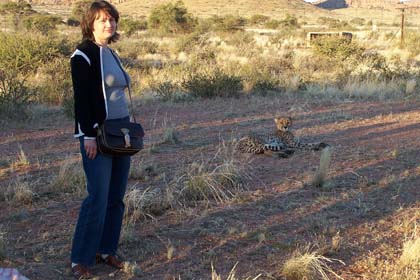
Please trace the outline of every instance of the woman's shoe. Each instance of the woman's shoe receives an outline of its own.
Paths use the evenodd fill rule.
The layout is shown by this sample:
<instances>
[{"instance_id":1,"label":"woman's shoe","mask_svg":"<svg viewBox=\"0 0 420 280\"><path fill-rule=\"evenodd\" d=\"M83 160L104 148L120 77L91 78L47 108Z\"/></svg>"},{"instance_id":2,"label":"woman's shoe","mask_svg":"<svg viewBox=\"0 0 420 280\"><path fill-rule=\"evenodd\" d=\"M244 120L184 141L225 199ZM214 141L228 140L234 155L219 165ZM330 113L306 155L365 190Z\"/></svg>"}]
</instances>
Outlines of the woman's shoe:
<instances>
[{"instance_id":1,"label":"woman's shoe","mask_svg":"<svg viewBox=\"0 0 420 280\"><path fill-rule=\"evenodd\" d=\"M99 254L96 254L96 263L104 263L112 267L120 270L124 268L124 261L120 260L118 256L114 255L109 255L105 258L102 258L101 254L97 253Z\"/></svg>"},{"instance_id":2,"label":"woman's shoe","mask_svg":"<svg viewBox=\"0 0 420 280\"><path fill-rule=\"evenodd\" d=\"M75 278L79 280L86 279L90 279L94 276L93 275L88 267L85 266L80 264L77 264L71 268L72 273Z\"/></svg>"},{"instance_id":3,"label":"woman's shoe","mask_svg":"<svg viewBox=\"0 0 420 280\"><path fill-rule=\"evenodd\" d=\"M105 264L106 264L117 269L121 269L120 270L124 268L124 262L119 259L118 258L116 255L109 255L103 260Z\"/></svg>"}]
</instances>

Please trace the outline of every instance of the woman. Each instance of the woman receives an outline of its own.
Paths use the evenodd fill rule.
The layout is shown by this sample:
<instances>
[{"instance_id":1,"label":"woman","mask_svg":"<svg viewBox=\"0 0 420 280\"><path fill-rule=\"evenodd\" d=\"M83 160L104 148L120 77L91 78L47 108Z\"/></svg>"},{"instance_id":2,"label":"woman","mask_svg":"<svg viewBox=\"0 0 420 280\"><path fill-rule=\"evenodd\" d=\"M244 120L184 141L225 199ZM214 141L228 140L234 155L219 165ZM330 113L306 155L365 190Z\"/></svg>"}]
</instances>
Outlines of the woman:
<instances>
[{"instance_id":1,"label":"woman","mask_svg":"<svg viewBox=\"0 0 420 280\"><path fill-rule=\"evenodd\" d=\"M93 276L89 268L98 262L103 262L117 269L123 269L123 263L116 255L124 211L123 199L127 184L130 165L130 156L114 157L98 153L96 141L96 128L106 120L119 121L129 120L129 113L124 91L129 85L130 80L127 74L123 69L117 56L107 45L118 40L119 35L116 31L119 18L119 14L115 7L106 1L100 0L92 3L84 16L81 24L83 39L71 57L71 69L73 85L75 106L75 137L79 138L84 171L86 176L88 196L83 201L73 239L71 257L73 275L78 279L89 278Z\"/></svg>"}]
</instances>

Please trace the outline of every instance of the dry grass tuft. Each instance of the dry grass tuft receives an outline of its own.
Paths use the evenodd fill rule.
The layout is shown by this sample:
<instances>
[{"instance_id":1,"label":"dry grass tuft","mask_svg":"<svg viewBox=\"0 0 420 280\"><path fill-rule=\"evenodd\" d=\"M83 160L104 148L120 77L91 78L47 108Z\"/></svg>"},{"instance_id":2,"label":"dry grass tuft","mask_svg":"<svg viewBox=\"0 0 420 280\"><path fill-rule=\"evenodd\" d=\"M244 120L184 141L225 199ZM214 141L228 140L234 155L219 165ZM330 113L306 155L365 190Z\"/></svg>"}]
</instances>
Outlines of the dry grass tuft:
<instances>
[{"instance_id":1,"label":"dry grass tuft","mask_svg":"<svg viewBox=\"0 0 420 280\"><path fill-rule=\"evenodd\" d=\"M162 134L162 138L161 142L164 143L168 143L175 144L179 142L177 135L176 137L176 132L175 128L170 122L167 118L164 118L162 126L163 133Z\"/></svg>"},{"instance_id":2,"label":"dry grass tuft","mask_svg":"<svg viewBox=\"0 0 420 280\"><path fill-rule=\"evenodd\" d=\"M322 188L326 186L328 172L330 165L332 156L332 152L330 147L325 147L322 151L320 159L320 165L313 178L311 184L316 187Z\"/></svg>"},{"instance_id":3,"label":"dry grass tuft","mask_svg":"<svg viewBox=\"0 0 420 280\"><path fill-rule=\"evenodd\" d=\"M282 270L282 274L286 279L291 280L314 279L329 280L331 275L337 279L343 279L332 270L329 265L330 263L337 262L344 264L342 261L336 259L332 259L319 255L315 252L296 252L293 257L286 261L284 265Z\"/></svg>"},{"instance_id":4,"label":"dry grass tuft","mask_svg":"<svg viewBox=\"0 0 420 280\"><path fill-rule=\"evenodd\" d=\"M142 158L140 158L142 159L138 162L133 161L130 168L129 178L131 179L140 180L147 180L152 176L153 176L157 175L157 171L158 167L156 162Z\"/></svg>"},{"instance_id":5,"label":"dry grass tuft","mask_svg":"<svg viewBox=\"0 0 420 280\"><path fill-rule=\"evenodd\" d=\"M19 167L28 166L30 163L24 151L21 146L20 144L19 146L19 153L18 153L16 161L15 160L12 164L12 168L15 169Z\"/></svg>"},{"instance_id":6,"label":"dry grass tuft","mask_svg":"<svg viewBox=\"0 0 420 280\"><path fill-rule=\"evenodd\" d=\"M238 263L237 262L229 273L226 279L227 280L239 280L239 278L237 278L235 274L236 274L236 267ZM218 274L214 268L213 263L212 266L212 280L222 280L222 277ZM241 278L244 280L255 280L257 279L262 275L260 274L253 278L249 277L245 278Z\"/></svg>"},{"instance_id":7,"label":"dry grass tuft","mask_svg":"<svg viewBox=\"0 0 420 280\"><path fill-rule=\"evenodd\" d=\"M414 231L411 237L406 240L403 245L403 250L402 254L400 258L400 263L403 268L411 268L413 269L420 270L420 236L418 236L417 229L417 225L415 225Z\"/></svg>"},{"instance_id":8,"label":"dry grass tuft","mask_svg":"<svg viewBox=\"0 0 420 280\"><path fill-rule=\"evenodd\" d=\"M17 177L17 179L9 184L5 193L4 194L5 200L9 203L13 205L32 205L33 203L34 198L35 194L32 190L29 182L28 181L24 181L19 177Z\"/></svg>"},{"instance_id":9,"label":"dry grass tuft","mask_svg":"<svg viewBox=\"0 0 420 280\"><path fill-rule=\"evenodd\" d=\"M125 223L128 225L133 225L137 222L143 218L148 217L153 217L153 215L158 214L163 212L170 207L170 194L164 194L161 189L155 188L148 188L144 190L139 189L136 184L129 188L124 197L124 202L126 206L125 217Z\"/></svg>"},{"instance_id":10,"label":"dry grass tuft","mask_svg":"<svg viewBox=\"0 0 420 280\"><path fill-rule=\"evenodd\" d=\"M187 169L186 173L177 179L178 191L180 199L185 201L206 200L214 200L221 203L229 200L233 198L235 194L245 189L244 181L252 176L246 170L246 164L235 157L236 150L233 144L227 145L222 141L219 145L214 157L208 160L203 160L200 162L193 162Z\"/></svg>"},{"instance_id":11,"label":"dry grass tuft","mask_svg":"<svg viewBox=\"0 0 420 280\"><path fill-rule=\"evenodd\" d=\"M130 275L134 276L139 277L144 275L144 273L136 262L125 262L124 265L123 272Z\"/></svg>"},{"instance_id":12,"label":"dry grass tuft","mask_svg":"<svg viewBox=\"0 0 420 280\"><path fill-rule=\"evenodd\" d=\"M79 159L76 161L70 158L66 158L63 163L60 167L57 177L51 183L50 187L53 191L70 193L81 194L85 191L86 180L85 179L84 172Z\"/></svg>"},{"instance_id":13,"label":"dry grass tuft","mask_svg":"<svg viewBox=\"0 0 420 280\"><path fill-rule=\"evenodd\" d=\"M406 83L405 94L407 95L411 95L415 93L416 88L417 84L416 79L409 79L409 81L408 79Z\"/></svg>"}]
</instances>

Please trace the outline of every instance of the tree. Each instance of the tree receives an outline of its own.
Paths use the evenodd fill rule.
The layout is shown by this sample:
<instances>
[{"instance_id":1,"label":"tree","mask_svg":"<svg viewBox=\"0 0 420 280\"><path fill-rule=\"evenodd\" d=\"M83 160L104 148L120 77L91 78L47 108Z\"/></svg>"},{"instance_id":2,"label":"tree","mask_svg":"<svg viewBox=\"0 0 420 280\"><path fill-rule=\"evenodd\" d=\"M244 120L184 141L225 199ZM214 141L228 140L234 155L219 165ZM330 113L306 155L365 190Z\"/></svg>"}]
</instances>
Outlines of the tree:
<instances>
[{"instance_id":1,"label":"tree","mask_svg":"<svg viewBox=\"0 0 420 280\"><path fill-rule=\"evenodd\" d=\"M187 11L186 7L182 1L178 1L175 3L170 3L161 5L153 9L148 19L148 26L153 29L156 29L162 32L167 33L183 33L191 31L196 24L196 20Z\"/></svg>"}]
</instances>

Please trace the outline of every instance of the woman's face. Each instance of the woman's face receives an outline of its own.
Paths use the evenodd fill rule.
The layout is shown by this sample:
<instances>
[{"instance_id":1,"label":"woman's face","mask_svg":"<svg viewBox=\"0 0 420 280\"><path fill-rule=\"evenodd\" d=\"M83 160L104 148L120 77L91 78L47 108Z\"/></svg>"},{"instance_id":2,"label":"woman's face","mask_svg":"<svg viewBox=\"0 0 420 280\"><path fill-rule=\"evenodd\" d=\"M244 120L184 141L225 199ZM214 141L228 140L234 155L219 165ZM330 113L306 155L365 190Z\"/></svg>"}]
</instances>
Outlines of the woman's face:
<instances>
[{"instance_id":1,"label":"woman's face","mask_svg":"<svg viewBox=\"0 0 420 280\"><path fill-rule=\"evenodd\" d=\"M117 25L115 18L103 11L100 11L97 16L93 24L93 34L96 42L100 44L107 44L109 39L115 34Z\"/></svg>"}]
</instances>

